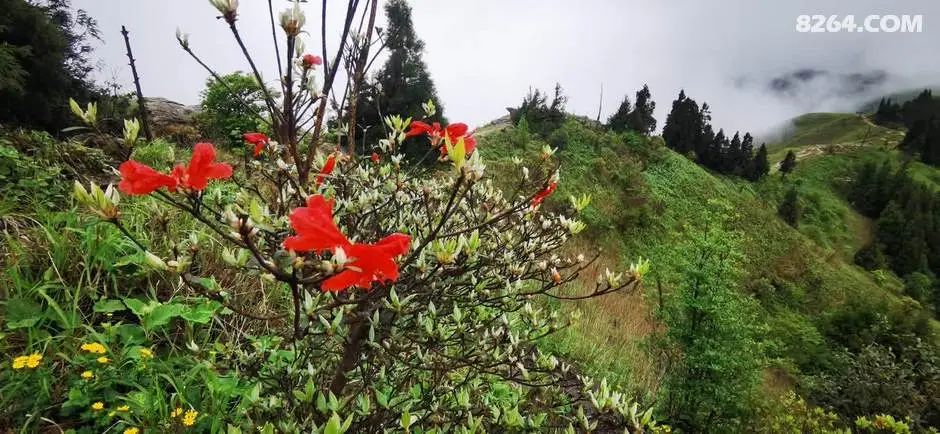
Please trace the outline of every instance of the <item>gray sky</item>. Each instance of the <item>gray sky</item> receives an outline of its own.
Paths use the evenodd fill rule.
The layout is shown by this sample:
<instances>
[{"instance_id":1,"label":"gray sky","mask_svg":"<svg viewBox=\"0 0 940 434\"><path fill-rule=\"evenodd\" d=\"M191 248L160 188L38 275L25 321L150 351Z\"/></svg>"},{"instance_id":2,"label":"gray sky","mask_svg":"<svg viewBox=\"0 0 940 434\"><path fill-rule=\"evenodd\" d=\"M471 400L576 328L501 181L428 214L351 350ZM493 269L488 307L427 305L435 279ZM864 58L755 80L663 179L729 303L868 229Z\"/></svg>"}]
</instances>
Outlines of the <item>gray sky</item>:
<instances>
[{"instance_id":1,"label":"gray sky","mask_svg":"<svg viewBox=\"0 0 940 434\"><path fill-rule=\"evenodd\" d=\"M728 129L763 131L793 116L809 111L850 110L856 104L887 91L940 83L940 2L933 0L788 0L661 1L615 0L412 0L416 32L426 42L425 57L449 119L478 126L505 114L505 107L517 105L530 86L549 90L559 81L569 97L568 111L593 117L597 114L600 85L604 87L603 119L613 112L623 96L649 83L656 104L660 128L667 110L681 87L694 99L711 105L714 125ZM98 76L101 81L115 77L131 90L130 75L119 30L122 23L129 27L146 94L194 105L208 75L177 47L174 34L178 26L191 35L191 46L221 73L247 68L224 24L206 0L74 0L74 6L86 10L97 19L105 40L95 53L102 66ZM923 14L922 33L800 33L795 30L798 15L853 15L859 25L868 14ZM266 0L241 0L239 25L250 50L265 67L265 78L276 77ZM843 84L840 75L885 71L886 81L856 94L832 91ZM770 92L769 80L802 69L824 70L828 72L783 94ZM308 16L307 47L320 47L319 1L302 5ZM344 2L330 1L328 43L334 47ZM276 0L275 9L286 9L288 1Z\"/></svg>"}]
</instances>

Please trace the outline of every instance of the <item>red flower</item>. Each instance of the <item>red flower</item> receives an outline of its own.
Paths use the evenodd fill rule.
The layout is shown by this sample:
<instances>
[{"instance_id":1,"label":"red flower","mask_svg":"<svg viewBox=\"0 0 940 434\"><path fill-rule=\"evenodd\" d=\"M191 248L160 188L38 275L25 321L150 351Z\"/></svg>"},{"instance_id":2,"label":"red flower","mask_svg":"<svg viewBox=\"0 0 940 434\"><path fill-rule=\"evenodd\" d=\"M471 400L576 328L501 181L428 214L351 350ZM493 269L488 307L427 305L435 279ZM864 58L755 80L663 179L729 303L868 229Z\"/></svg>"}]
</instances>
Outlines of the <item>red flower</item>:
<instances>
[{"instance_id":1,"label":"red flower","mask_svg":"<svg viewBox=\"0 0 940 434\"><path fill-rule=\"evenodd\" d=\"M374 163L379 163L380 161L380 157L378 153L374 152L373 152L371 156L371 161Z\"/></svg>"},{"instance_id":2,"label":"red flower","mask_svg":"<svg viewBox=\"0 0 940 434\"><path fill-rule=\"evenodd\" d=\"M411 128L409 130L406 134L406 137L413 137L426 134L432 137L432 138L436 136L439 137L441 132L440 124L435 122L432 126L424 122L420 121L415 121L410 124Z\"/></svg>"},{"instance_id":3,"label":"red flower","mask_svg":"<svg viewBox=\"0 0 940 434\"><path fill-rule=\"evenodd\" d=\"M121 180L118 186L119 190L124 193L130 195L144 195L149 194L163 187L166 187L172 190L176 188L177 180L169 175L163 174L148 166L133 160L128 160L120 165L119 170L121 176Z\"/></svg>"},{"instance_id":4,"label":"red flower","mask_svg":"<svg viewBox=\"0 0 940 434\"><path fill-rule=\"evenodd\" d=\"M320 288L325 291L336 292L354 286L364 289L370 289L373 282L383 283L397 280L399 276L399 270L394 258L403 255L409 250L411 237L404 234L396 233L386 237L375 244L354 244L343 248L350 261L346 263L343 271L325 280Z\"/></svg>"},{"instance_id":5,"label":"red flower","mask_svg":"<svg viewBox=\"0 0 940 434\"><path fill-rule=\"evenodd\" d=\"M554 192L557 187L557 182L552 182L542 190L537 193L533 198L531 206L534 208L541 204L546 197L550 196Z\"/></svg>"},{"instance_id":6,"label":"red flower","mask_svg":"<svg viewBox=\"0 0 940 434\"><path fill-rule=\"evenodd\" d=\"M321 65L322 61L321 57L311 54L307 54L302 57L302 63L305 68L309 69L316 65Z\"/></svg>"},{"instance_id":7,"label":"red flower","mask_svg":"<svg viewBox=\"0 0 940 434\"><path fill-rule=\"evenodd\" d=\"M415 121L411 123L411 129L406 133L406 137L413 137L423 135L427 135L431 138L432 146L437 146L442 138L446 137L451 143L456 144L458 140L462 137L464 140L465 151L468 156L475 150L476 142L475 138L468 134L468 126L463 123L457 123L449 125L443 129L439 123L428 124L420 121ZM446 141L439 147L442 157L447 155L447 146Z\"/></svg>"},{"instance_id":8,"label":"red flower","mask_svg":"<svg viewBox=\"0 0 940 434\"><path fill-rule=\"evenodd\" d=\"M368 290L374 281L382 283L398 280L399 270L394 258L404 254L409 250L411 237L400 233L389 235L375 244L351 243L333 221L332 207L333 201L327 200L320 194L308 198L306 207L297 208L290 214L290 222L297 235L289 237L283 242L284 248L299 252L313 252L320 253L331 250L334 254L341 248L348 259L342 271L324 281L320 289L326 291L337 292L354 286Z\"/></svg>"},{"instance_id":9,"label":"red flower","mask_svg":"<svg viewBox=\"0 0 940 434\"><path fill-rule=\"evenodd\" d=\"M253 132L251 133L244 133L244 140L250 144L254 145L253 153L254 157L258 157L262 152L265 146L269 143L269 139L266 135L262 133Z\"/></svg>"},{"instance_id":10,"label":"red flower","mask_svg":"<svg viewBox=\"0 0 940 434\"><path fill-rule=\"evenodd\" d=\"M332 206L333 208L333 200L327 200L320 194L307 198L307 206L294 209L290 216L290 222L297 235L289 237L283 242L284 248L300 252L314 251L318 253L349 245L350 243L333 221Z\"/></svg>"},{"instance_id":11,"label":"red flower","mask_svg":"<svg viewBox=\"0 0 940 434\"><path fill-rule=\"evenodd\" d=\"M188 166L178 165L173 168L172 175L177 180L177 186L179 186L197 191L203 191L207 186L209 181L213 179L226 179L232 176L233 172L232 168L228 163L215 163L216 153L213 145L209 143L199 143L195 145L191 160ZM170 190L174 191L176 186Z\"/></svg>"},{"instance_id":12,"label":"red flower","mask_svg":"<svg viewBox=\"0 0 940 434\"><path fill-rule=\"evenodd\" d=\"M331 175L335 168L336 162L336 158L334 155L330 155L323 167L320 171L318 176L315 181L317 186L321 185L325 177Z\"/></svg>"}]
</instances>

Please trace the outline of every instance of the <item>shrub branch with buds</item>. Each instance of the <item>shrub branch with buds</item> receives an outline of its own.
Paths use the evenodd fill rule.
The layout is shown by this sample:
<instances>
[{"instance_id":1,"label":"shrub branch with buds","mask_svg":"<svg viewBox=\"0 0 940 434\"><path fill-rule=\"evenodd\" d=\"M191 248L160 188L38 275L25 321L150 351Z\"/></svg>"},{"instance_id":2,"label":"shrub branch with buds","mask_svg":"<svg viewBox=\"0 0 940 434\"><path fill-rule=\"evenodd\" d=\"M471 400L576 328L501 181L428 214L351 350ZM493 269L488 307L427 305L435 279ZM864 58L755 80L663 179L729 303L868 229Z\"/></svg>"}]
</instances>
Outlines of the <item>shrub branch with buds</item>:
<instances>
[{"instance_id":1,"label":"shrub branch with buds","mask_svg":"<svg viewBox=\"0 0 940 434\"><path fill-rule=\"evenodd\" d=\"M551 156L540 161L549 177L533 180L521 173L512 194L506 195L486 177L483 157L465 124L443 126L392 116L385 120L389 137L376 146L383 151L364 158L326 150L321 135L327 99L340 64L355 65L352 81L362 81L371 38L348 38L353 16L375 15L376 1L358 12L358 1L350 1L340 46L357 45L345 62L340 61L342 50L324 68L323 88L312 91L308 83L323 59L297 50L306 20L298 3L279 16L289 59L280 69L280 101L266 93L272 137L246 130L245 139L256 159L233 167L217 160L212 144L196 144L191 161L163 173L132 160L122 164L120 189L126 196L150 195L162 204L182 211L204 225L225 249L177 249L166 259L147 251L147 258L160 272L176 274L190 289L224 303L237 314L264 325L272 325L281 333L231 348L216 364L255 382L258 393L270 397L248 410L257 421L277 421L281 431L376 432L424 427L449 432L566 429L590 430L602 425L639 433L655 426L648 413L620 393L577 374L571 366L538 349L535 342L569 325L571 320L559 310L548 309L539 299L577 300L638 288L649 264L641 261L625 272L609 272L588 288L583 285L598 256L587 259L564 250L565 241L584 228L576 216L545 213L540 206L558 187L558 168ZM232 294L207 282L215 281L197 265L215 253L235 272L278 285L289 304L274 316L253 309L257 294ZM406 137L425 136L449 170L421 176L402 164L401 146ZM90 192L76 184L76 197L97 215L121 228L117 192L93 187ZM237 0L210 0L229 27L260 83L262 78L237 32ZM239 193L229 200L206 193L211 182L237 184ZM188 39L179 32L180 45L201 64ZM590 197L572 198L575 214L588 205ZM431 101L424 108L432 115L436 108ZM346 86L354 93L361 87L355 82Z\"/></svg>"}]
</instances>

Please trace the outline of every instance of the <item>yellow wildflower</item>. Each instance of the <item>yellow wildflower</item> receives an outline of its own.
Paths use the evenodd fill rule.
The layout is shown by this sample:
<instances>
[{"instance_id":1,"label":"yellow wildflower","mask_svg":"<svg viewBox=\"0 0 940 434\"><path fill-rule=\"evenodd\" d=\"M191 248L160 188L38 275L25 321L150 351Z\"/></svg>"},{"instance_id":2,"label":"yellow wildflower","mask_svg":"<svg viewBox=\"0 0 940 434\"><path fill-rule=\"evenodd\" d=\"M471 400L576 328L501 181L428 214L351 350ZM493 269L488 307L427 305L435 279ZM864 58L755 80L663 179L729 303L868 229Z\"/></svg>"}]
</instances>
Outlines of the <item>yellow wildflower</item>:
<instances>
[{"instance_id":1,"label":"yellow wildflower","mask_svg":"<svg viewBox=\"0 0 940 434\"><path fill-rule=\"evenodd\" d=\"M84 371L81 375L82 378L88 380L93 379L94 377L94 373L91 371Z\"/></svg>"},{"instance_id":2,"label":"yellow wildflower","mask_svg":"<svg viewBox=\"0 0 940 434\"><path fill-rule=\"evenodd\" d=\"M39 364L43 357L41 354L37 353L32 353L34 354L29 355L26 362L26 366L31 369L34 368L38 367Z\"/></svg>"},{"instance_id":3,"label":"yellow wildflower","mask_svg":"<svg viewBox=\"0 0 940 434\"><path fill-rule=\"evenodd\" d=\"M117 407L117 409L116 410L120 412L127 412L130 410L129 406L125 405L124 405Z\"/></svg>"},{"instance_id":4,"label":"yellow wildflower","mask_svg":"<svg viewBox=\"0 0 940 434\"><path fill-rule=\"evenodd\" d=\"M92 404L91 409L94 411L100 411L104 409L104 403L99 401Z\"/></svg>"},{"instance_id":5,"label":"yellow wildflower","mask_svg":"<svg viewBox=\"0 0 940 434\"><path fill-rule=\"evenodd\" d=\"M97 358L97 362L101 364L106 364L110 363L110 359L104 356L100 356L102 357Z\"/></svg>"},{"instance_id":6,"label":"yellow wildflower","mask_svg":"<svg viewBox=\"0 0 940 434\"><path fill-rule=\"evenodd\" d=\"M142 359L149 359L154 357L153 353L150 349L144 348L140 348L139 350L139 354Z\"/></svg>"},{"instance_id":7,"label":"yellow wildflower","mask_svg":"<svg viewBox=\"0 0 940 434\"><path fill-rule=\"evenodd\" d=\"M182 421L183 425L187 426L191 426L195 424L196 419L199 413L193 409L189 409L185 414Z\"/></svg>"},{"instance_id":8,"label":"yellow wildflower","mask_svg":"<svg viewBox=\"0 0 940 434\"><path fill-rule=\"evenodd\" d=\"M16 370L22 369L26 367L27 359L28 361L28 356L19 356L14 359L12 366L13 369Z\"/></svg>"},{"instance_id":9,"label":"yellow wildflower","mask_svg":"<svg viewBox=\"0 0 940 434\"><path fill-rule=\"evenodd\" d=\"M139 429L135 427L131 427L126 429L123 431L123 434L139 434Z\"/></svg>"},{"instance_id":10,"label":"yellow wildflower","mask_svg":"<svg viewBox=\"0 0 940 434\"><path fill-rule=\"evenodd\" d=\"M90 353L99 354L105 354L107 351L105 347L101 344L96 342L92 343L83 344L81 347L82 350Z\"/></svg>"},{"instance_id":11,"label":"yellow wildflower","mask_svg":"<svg viewBox=\"0 0 940 434\"><path fill-rule=\"evenodd\" d=\"M179 407L178 407L172 412L171 413L171 417L174 418L175 418L183 414L183 409Z\"/></svg>"},{"instance_id":12,"label":"yellow wildflower","mask_svg":"<svg viewBox=\"0 0 940 434\"><path fill-rule=\"evenodd\" d=\"M29 355L15 357L11 367L15 370L26 368L34 369L34 368L38 367L43 357L40 353L33 353Z\"/></svg>"}]
</instances>

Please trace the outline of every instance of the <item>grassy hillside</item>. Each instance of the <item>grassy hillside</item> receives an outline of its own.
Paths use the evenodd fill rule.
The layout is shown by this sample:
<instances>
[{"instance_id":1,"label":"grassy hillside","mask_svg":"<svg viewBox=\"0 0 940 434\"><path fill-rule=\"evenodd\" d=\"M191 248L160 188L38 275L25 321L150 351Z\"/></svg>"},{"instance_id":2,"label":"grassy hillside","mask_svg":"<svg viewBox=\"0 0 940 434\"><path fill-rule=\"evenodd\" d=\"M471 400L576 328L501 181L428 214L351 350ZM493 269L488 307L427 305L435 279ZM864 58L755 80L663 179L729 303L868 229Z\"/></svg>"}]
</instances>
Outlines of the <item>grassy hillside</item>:
<instances>
[{"instance_id":1,"label":"grassy hillside","mask_svg":"<svg viewBox=\"0 0 940 434\"><path fill-rule=\"evenodd\" d=\"M843 113L809 113L793 119L784 128L780 137L773 143L768 145L771 155L780 159L788 150L793 150L799 154L801 150L805 155L824 153L843 152L848 149L860 146L873 146L892 147L903 139L903 131L894 130L874 124L866 117L862 115ZM828 145L833 145L832 149L823 149Z\"/></svg>"},{"instance_id":2,"label":"grassy hillside","mask_svg":"<svg viewBox=\"0 0 940 434\"><path fill-rule=\"evenodd\" d=\"M897 158L896 152L869 146L856 146L838 153L804 156L795 173L784 179L774 174L755 184L715 175L663 146L658 138L648 139L629 134L616 136L570 120L548 140L565 145L557 154L562 163L560 189L549 205L565 206L568 194L592 193L592 229L582 243L585 248L602 248L606 264L623 263L640 255L652 260L652 275L643 294L616 294L597 302L585 302L578 306L584 316L575 327L550 341L554 350L580 362L586 369L604 373L637 392L654 396L662 376L662 360L650 347L650 338L660 327L654 313L662 292L668 294L681 279L684 254L681 243L710 215L718 215L727 223L722 230L734 233L738 249L744 254L742 291L760 302L766 329L765 343L773 363L767 373L767 391L787 389L800 382L800 375L818 369L833 353L826 341L843 312L858 308L860 303L889 315L904 315L921 309L902 296L902 283L890 273L865 271L852 263L854 252L869 239L871 223L852 209L841 193L858 162L868 158ZM859 139L893 140L897 132L873 126L858 116L841 114L814 114L798 118L794 132L776 148L777 153L811 144L859 143ZM495 171L515 170L510 157L535 158L545 142L505 125L488 127L479 132L482 152ZM789 227L776 216L776 204L790 185L797 185L807 209L799 230ZM936 176L936 170L925 168L924 177Z\"/></svg>"}]
</instances>

